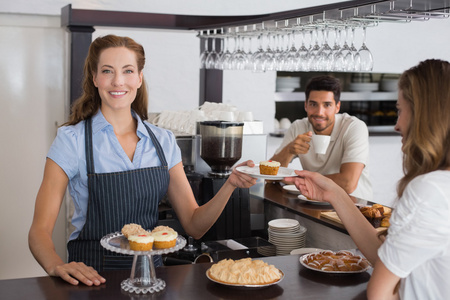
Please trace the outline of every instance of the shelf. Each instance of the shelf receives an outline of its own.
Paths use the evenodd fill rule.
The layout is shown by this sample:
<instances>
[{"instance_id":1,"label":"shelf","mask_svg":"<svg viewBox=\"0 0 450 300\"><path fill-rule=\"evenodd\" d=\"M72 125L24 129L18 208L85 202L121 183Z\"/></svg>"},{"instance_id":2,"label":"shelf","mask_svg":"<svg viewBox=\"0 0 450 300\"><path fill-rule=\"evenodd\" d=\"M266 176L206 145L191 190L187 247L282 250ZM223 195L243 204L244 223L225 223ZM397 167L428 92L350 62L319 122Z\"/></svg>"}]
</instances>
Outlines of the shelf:
<instances>
[{"instance_id":1,"label":"shelf","mask_svg":"<svg viewBox=\"0 0 450 300\"><path fill-rule=\"evenodd\" d=\"M372 92L342 92L340 99L342 101L396 101L398 96L397 92L387 92L376 91ZM305 92L275 92L275 101L305 101Z\"/></svg>"}]
</instances>

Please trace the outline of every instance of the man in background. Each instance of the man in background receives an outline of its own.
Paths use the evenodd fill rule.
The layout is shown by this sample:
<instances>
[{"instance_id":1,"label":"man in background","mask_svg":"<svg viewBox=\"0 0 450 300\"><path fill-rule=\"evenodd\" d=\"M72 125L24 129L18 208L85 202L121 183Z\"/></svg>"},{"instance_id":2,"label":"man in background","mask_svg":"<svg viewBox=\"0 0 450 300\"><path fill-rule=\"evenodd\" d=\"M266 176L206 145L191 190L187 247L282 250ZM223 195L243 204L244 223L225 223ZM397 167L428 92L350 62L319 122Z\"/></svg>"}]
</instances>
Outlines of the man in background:
<instances>
[{"instance_id":1,"label":"man in background","mask_svg":"<svg viewBox=\"0 0 450 300\"><path fill-rule=\"evenodd\" d=\"M287 167L291 161L297 157L299 158L303 169L318 172L332 179L349 194L355 197L370 201L373 197L372 187L369 178L368 162L369 158L368 130L366 124L357 118L346 113L339 114L341 86L338 79L327 75L312 78L308 83L305 90L306 97L305 106L307 117L294 121L287 131L281 144L271 159L280 162L282 167ZM312 135L325 135L330 136L330 141L325 154L315 153L311 146Z\"/></svg>"}]
</instances>

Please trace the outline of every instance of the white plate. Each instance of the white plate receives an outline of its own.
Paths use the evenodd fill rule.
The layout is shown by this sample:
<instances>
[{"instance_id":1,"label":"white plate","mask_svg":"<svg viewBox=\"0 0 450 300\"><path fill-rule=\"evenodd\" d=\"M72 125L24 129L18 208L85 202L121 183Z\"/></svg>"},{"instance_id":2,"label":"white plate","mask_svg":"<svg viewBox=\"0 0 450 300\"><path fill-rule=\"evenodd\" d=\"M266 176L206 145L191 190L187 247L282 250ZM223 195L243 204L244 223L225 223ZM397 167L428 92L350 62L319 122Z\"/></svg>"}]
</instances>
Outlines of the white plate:
<instances>
[{"instance_id":1,"label":"white plate","mask_svg":"<svg viewBox=\"0 0 450 300\"><path fill-rule=\"evenodd\" d=\"M283 189L290 193L295 194L301 194L301 192L299 191L295 185L286 185L282 187L284 188Z\"/></svg>"},{"instance_id":2,"label":"white plate","mask_svg":"<svg viewBox=\"0 0 450 300\"><path fill-rule=\"evenodd\" d=\"M297 176L294 171L294 170L283 167L280 167L277 175L261 175L259 169L259 164L256 164L253 168L246 166L242 166L236 167L236 170L243 173L247 174L255 178L260 178L272 180L281 180L285 178L286 177L293 177Z\"/></svg>"},{"instance_id":3,"label":"white plate","mask_svg":"<svg viewBox=\"0 0 450 300\"><path fill-rule=\"evenodd\" d=\"M284 277L284 273L280 270L279 270L281 273L281 278L277 281L272 283L266 284L255 285L245 284L237 284L227 283L219 281L216 280L209 276L209 268L206 272L206 275L208 279L216 283L227 286L232 287L248 289L254 289L267 287L273 285L280 283L283 279Z\"/></svg>"},{"instance_id":4,"label":"white plate","mask_svg":"<svg viewBox=\"0 0 450 300\"><path fill-rule=\"evenodd\" d=\"M306 202L311 204L322 205L331 205L330 203L322 201L312 200L311 200L307 198L303 195L299 195L298 198Z\"/></svg>"},{"instance_id":5,"label":"white plate","mask_svg":"<svg viewBox=\"0 0 450 300\"><path fill-rule=\"evenodd\" d=\"M298 248L300 249L295 249L290 252L291 255L299 255L308 254L314 252L319 252L324 250L317 248Z\"/></svg>"},{"instance_id":6,"label":"white plate","mask_svg":"<svg viewBox=\"0 0 450 300\"><path fill-rule=\"evenodd\" d=\"M280 228L289 228L299 226L299 222L297 220L293 219L286 218L282 218L280 219L275 219L268 222L269 227Z\"/></svg>"}]
</instances>

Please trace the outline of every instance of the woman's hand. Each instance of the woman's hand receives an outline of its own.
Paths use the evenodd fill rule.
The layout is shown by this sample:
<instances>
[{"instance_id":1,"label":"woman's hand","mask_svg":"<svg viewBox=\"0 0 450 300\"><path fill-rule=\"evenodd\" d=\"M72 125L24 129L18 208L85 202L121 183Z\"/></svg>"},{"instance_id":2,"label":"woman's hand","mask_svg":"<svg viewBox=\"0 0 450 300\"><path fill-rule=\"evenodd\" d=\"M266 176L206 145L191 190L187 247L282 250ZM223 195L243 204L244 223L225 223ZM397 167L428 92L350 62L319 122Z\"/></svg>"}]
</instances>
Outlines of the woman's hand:
<instances>
[{"instance_id":1,"label":"woman's hand","mask_svg":"<svg viewBox=\"0 0 450 300\"><path fill-rule=\"evenodd\" d=\"M101 276L100 276L96 270L89 266L87 266L81 262L71 262L56 266L52 272L49 272L49 275L59 277L73 285L77 285L81 282L88 286L93 286L91 285L99 286L107 281Z\"/></svg>"},{"instance_id":2,"label":"woman's hand","mask_svg":"<svg viewBox=\"0 0 450 300\"><path fill-rule=\"evenodd\" d=\"M237 171L234 167L230 175L228 180L230 184L237 188L248 188L256 184L256 178L250 176L250 175ZM248 161L242 163L236 166L243 166L254 167L255 165L253 161L252 160L248 160Z\"/></svg>"},{"instance_id":3,"label":"woman's hand","mask_svg":"<svg viewBox=\"0 0 450 300\"><path fill-rule=\"evenodd\" d=\"M329 202L339 193L345 193L345 191L341 188L332 180L318 173L304 170L300 171L296 170L295 173L300 177L286 177L284 180L285 182L292 183L300 190L303 195L311 199L319 201L324 201Z\"/></svg>"}]
</instances>

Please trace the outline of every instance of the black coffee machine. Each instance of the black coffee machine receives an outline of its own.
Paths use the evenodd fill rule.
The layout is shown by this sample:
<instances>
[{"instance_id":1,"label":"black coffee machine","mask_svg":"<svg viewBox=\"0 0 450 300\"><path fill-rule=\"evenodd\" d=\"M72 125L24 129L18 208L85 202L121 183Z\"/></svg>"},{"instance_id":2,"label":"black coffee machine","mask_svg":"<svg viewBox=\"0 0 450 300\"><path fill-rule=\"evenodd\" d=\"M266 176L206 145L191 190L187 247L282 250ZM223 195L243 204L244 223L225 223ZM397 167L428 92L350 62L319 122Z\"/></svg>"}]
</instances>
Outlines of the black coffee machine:
<instances>
[{"instance_id":1,"label":"black coffee machine","mask_svg":"<svg viewBox=\"0 0 450 300\"><path fill-rule=\"evenodd\" d=\"M198 122L199 130L199 135L181 138L178 136L177 141L180 146L182 152L184 168L188 179L190 183L198 204L202 205L209 201L217 193L228 178L231 173L232 166L241 158L242 153L243 123L237 122L213 121ZM201 241L206 241L247 237L251 236L250 221L250 200L249 189L241 189L239 188L234 191L221 215L213 226L203 237Z\"/></svg>"},{"instance_id":2,"label":"black coffee machine","mask_svg":"<svg viewBox=\"0 0 450 300\"><path fill-rule=\"evenodd\" d=\"M211 121L198 122L198 134L190 136L177 136L177 142L181 150L183 163L186 175L190 183L195 197L199 205L202 205L209 201L219 190L228 178L231 172L232 167L242 156L243 123L239 122ZM250 200L249 189L238 189L234 191L223 212L213 227L203 236L202 241L246 237L250 236L250 211L249 204Z\"/></svg>"},{"instance_id":3,"label":"black coffee machine","mask_svg":"<svg viewBox=\"0 0 450 300\"><path fill-rule=\"evenodd\" d=\"M198 123L198 135L176 135L177 143L181 150L184 169L198 204L202 205L208 202L220 189L228 178L233 165L241 159L243 140L243 123L216 121L207 121ZM179 224L177 229L189 239L185 248L165 258L173 260L163 262L167 264L191 263L201 253L209 253L215 261L224 258L261 257L257 251L258 247L274 247L270 243L260 238L251 236L250 199L250 193L249 189L236 188L222 213L216 222L201 239L194 241L185 234ZM228 240L234 240L249 248L244 250L230 251L229 247L222 245Z\"/></svg>"}]
</instances>

